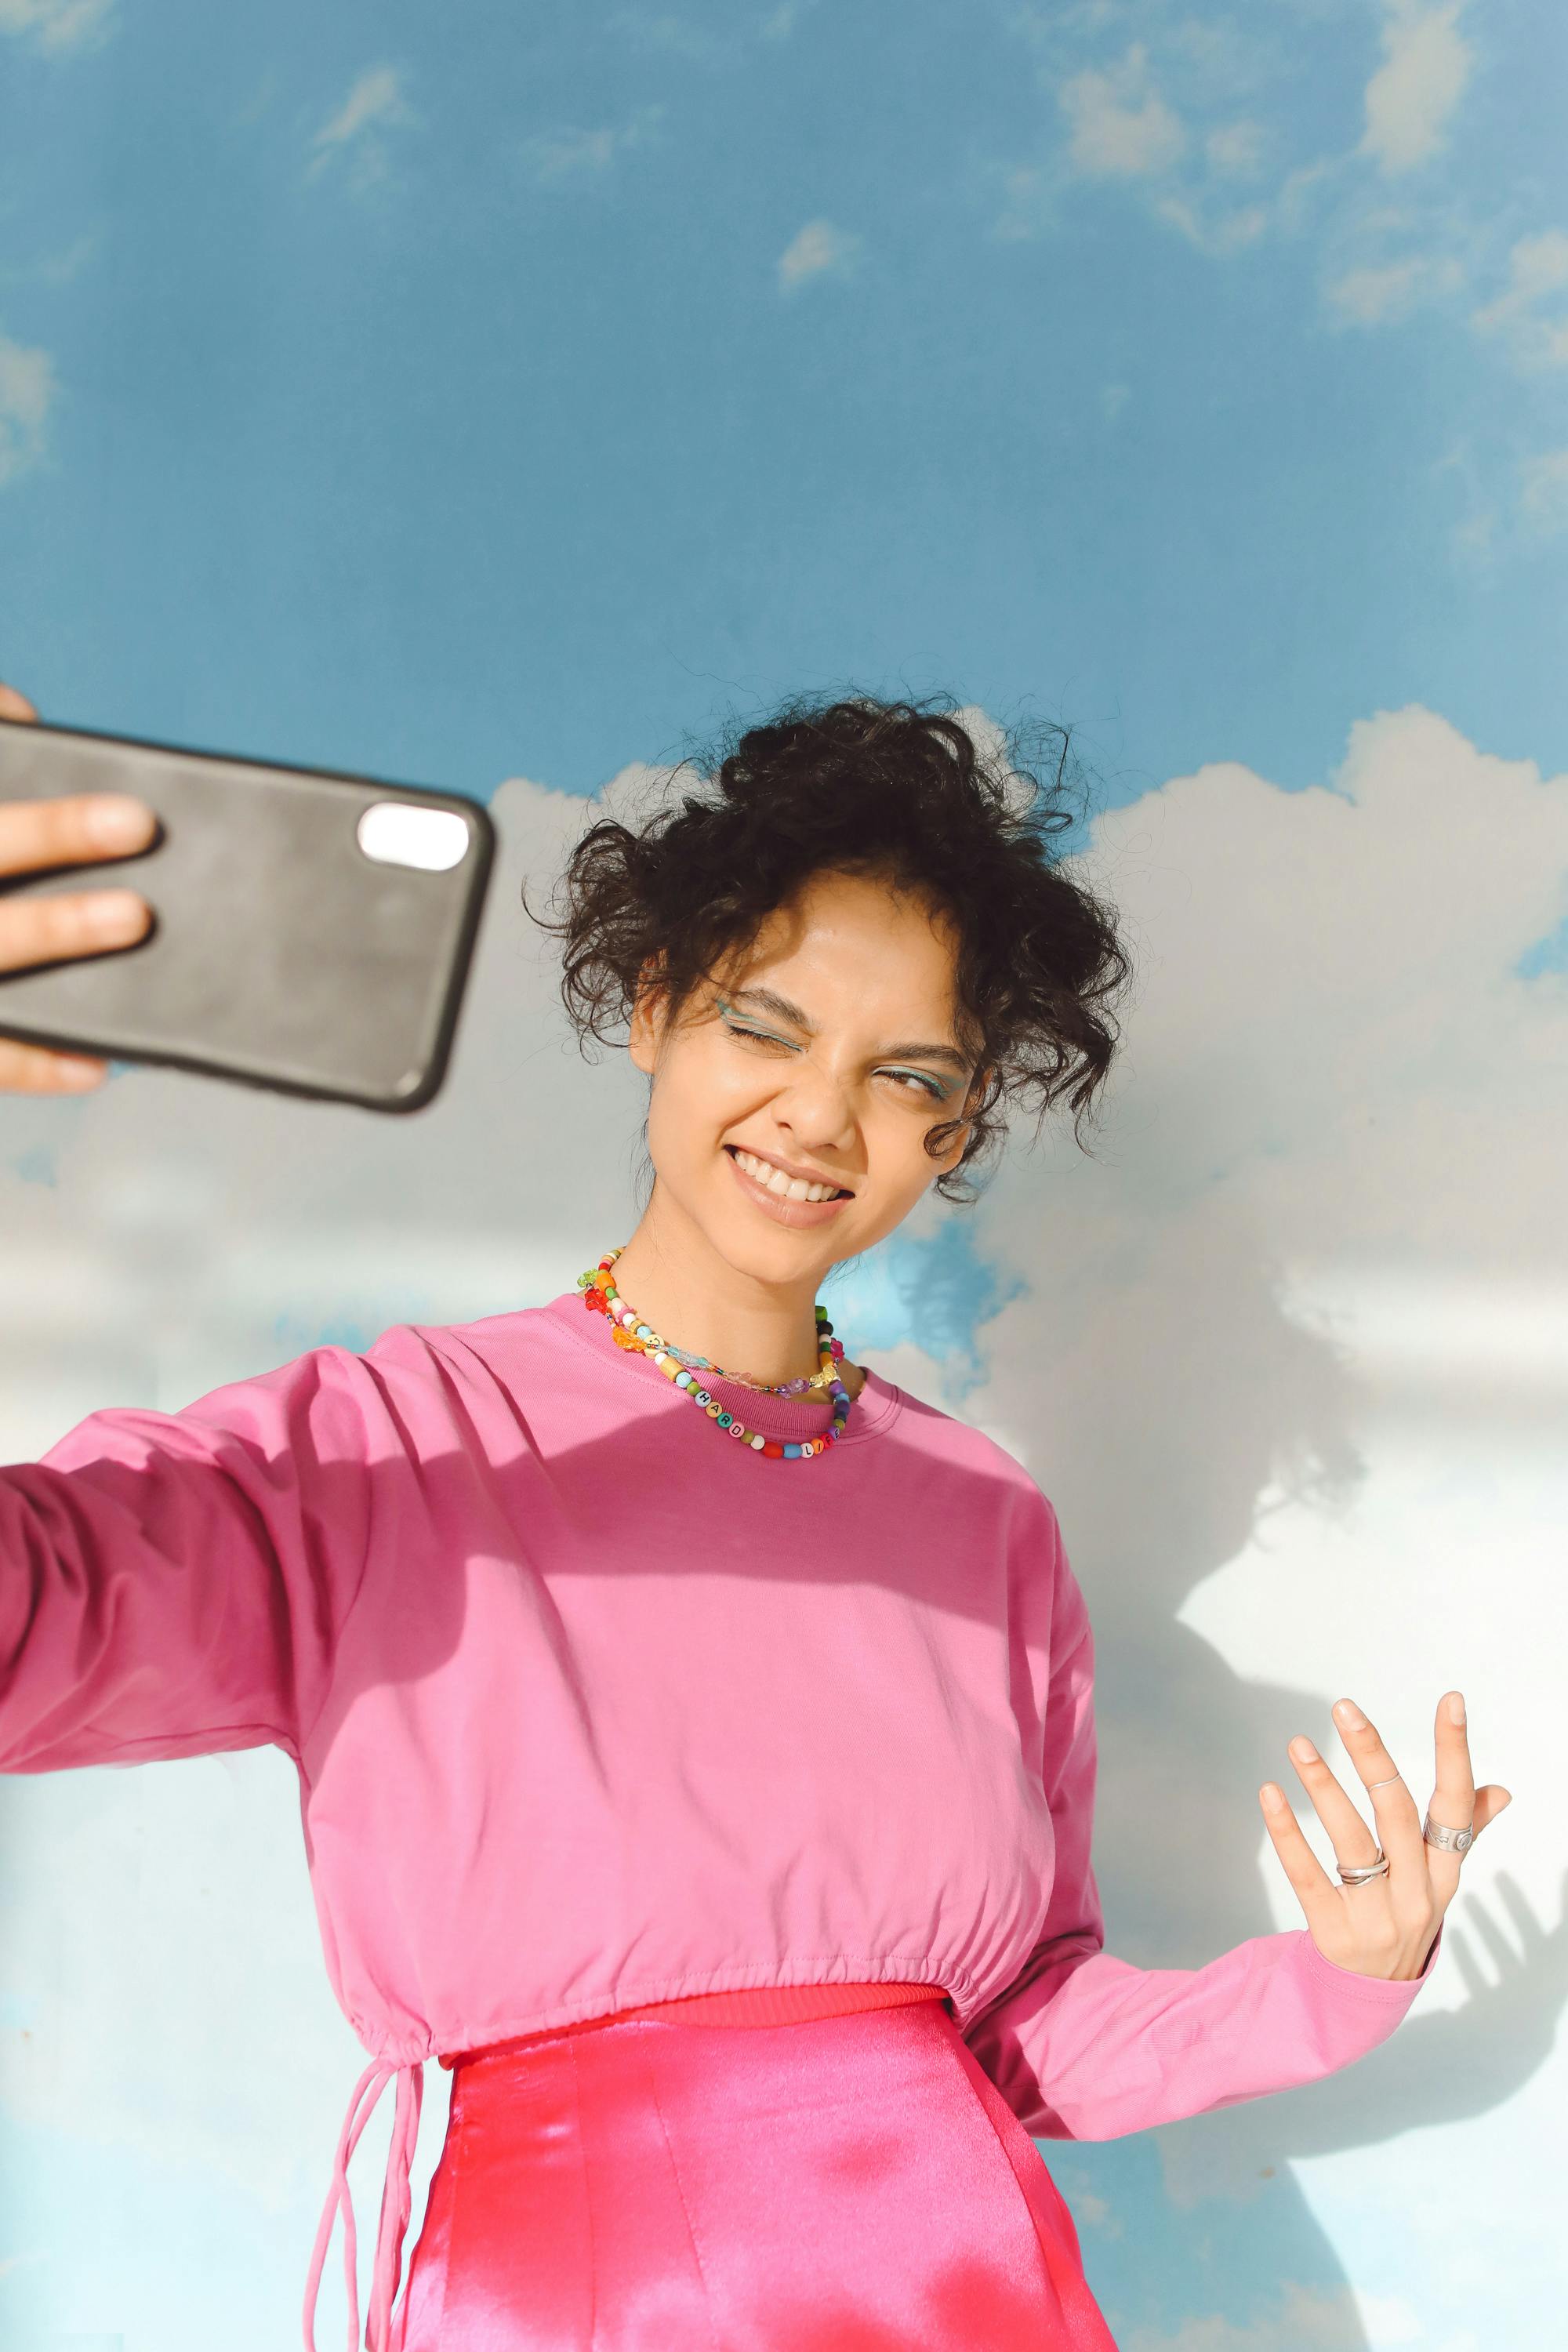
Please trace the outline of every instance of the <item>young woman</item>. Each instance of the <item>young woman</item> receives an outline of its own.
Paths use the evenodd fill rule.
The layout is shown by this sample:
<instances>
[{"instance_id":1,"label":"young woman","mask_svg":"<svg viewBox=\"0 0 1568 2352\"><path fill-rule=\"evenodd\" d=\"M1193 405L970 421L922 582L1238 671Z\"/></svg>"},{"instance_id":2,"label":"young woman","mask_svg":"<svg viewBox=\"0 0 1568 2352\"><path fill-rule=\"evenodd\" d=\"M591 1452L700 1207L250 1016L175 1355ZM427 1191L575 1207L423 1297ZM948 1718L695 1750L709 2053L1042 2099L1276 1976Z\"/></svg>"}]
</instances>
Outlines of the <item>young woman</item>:
<instances>
[{"instance_id":1,"label":"young woman","mask_svg":"<svg viewBox=\"0 0 1568 2352\"><path fill-rule=\"evenodd\" d=\"M0 1765L19 1771L279 1744L296 1762L329 1973L372 2058L353 2096L312 2266L304 2333L337 2210L359 2342L348 2161L380 2089L396 2084L366 2340L406 2352L1087 2352L1111 2343L1035 2137L1108 2137L1300 2083L1346 2064L1389 2035L1426 1977L1466 1846L1508 1794L1474 1786L1458 1693L1437 1706L1435 1790L1426 1819L1373 1727L1345 1700L1335 1714L1376 1827L1303 1740L1291 1757L1338 1856L1338 1884L1319 1866L1277 1783L1260 1789L1263 1817L1307 1921L1188 1969L1140 1969L1106 1954L1089 1847L1095 1753L1092 1633L1049 1501L993 1442L846 1358L816 1302L828 1271L892 1232L930 1187L961 1198L1011 1102L1090 1104L1114 1047L1108 1003L1127 971L1110 913L1052 859L1056 793L988 763L952 716L860 700L793 711L742 736L713 777L638 828L596 823L571 857L560 914L566 1003L584 1034L626 1034L648 1087L652 1194L634 1232L548 1303L450 1328L394 1327L363 1354L327 1345L174 1412L95 1412L40 1459L0 1472ZM79 803L0 809L0 871L110 855ZM103 948L89 894L0 908L0 965ZM453 2069L450 2122L402 2299L397 2301L424 2061ZM0 1081L45 1092L68 1082L61 1059L8 1045ZM571 1182L571 1138L541 1138Z\"/></svg>"}]
</instances>

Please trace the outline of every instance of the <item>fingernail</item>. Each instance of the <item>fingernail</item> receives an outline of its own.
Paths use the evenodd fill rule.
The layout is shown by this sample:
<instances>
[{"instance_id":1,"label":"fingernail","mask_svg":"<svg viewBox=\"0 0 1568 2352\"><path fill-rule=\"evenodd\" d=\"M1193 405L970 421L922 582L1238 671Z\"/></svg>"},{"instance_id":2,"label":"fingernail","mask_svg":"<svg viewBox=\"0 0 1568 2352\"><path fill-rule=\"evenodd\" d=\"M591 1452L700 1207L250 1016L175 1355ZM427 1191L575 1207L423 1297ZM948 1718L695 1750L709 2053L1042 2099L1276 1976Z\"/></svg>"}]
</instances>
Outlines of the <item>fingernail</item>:
<instances>
[{"instance_id":1,"label":"fingernail","mask_svg":"<svg viewBox=\"0 0 1568 2352\"><path fill-rule=\"evenodd\" d=\"M64 1085L70 1087L87 1087L96 1085L103 1075L103 1065L74 1057L61 1056L58 1058L58 1073Z\"/></svg>"},{"instance_id":2,"label":"fingernail","mask_svg":"<svg viewBox=\"0 0 1568 2352\"><path fill-rule=\"evenodd\" d=\"M1318 1761L1318 1752L1312 1743L1303 1736L1299 1736L1290 1742L1290 1751L1295 1758L1303 1762Z\"/></svg>"},{"instance_id":3,"label":"fingernail","mask_svg":"<svg viewBox=\"0 0 1568 2352\"><path fill-rule=\"evenodd\" d=\"M150 836L147 815L142 804L124 796L109 796L95 800L86 812L86 827L94 844L104 848L131 849L143 845Z\"/></svg>"},{"instance_id":4,"label":"fingernail","mask_svg":"<svg viewBox=\"0 0 1568 2352\"><path fill-rule=\"evenodd\" d=\"M1463 1726L1466 1721L1466 1711L1463 1695L1456 1690L1448 1695L1446 1703L1447 1716L1450 1722L1458 1726Z\"/></svg>"},{"instance_id":5,"label":"fingernail","mask_svg":"<svg viewBox=\"0 0 1568 2352\"><path fill-rule=\"evenodd\" d=\"M1338 1720L1346 1727L1358 1729L1365 1727L1366 1717L1353 1702L1346 1698L1338 1702L1333 1710Z\"/></svg>"}]
</instances>

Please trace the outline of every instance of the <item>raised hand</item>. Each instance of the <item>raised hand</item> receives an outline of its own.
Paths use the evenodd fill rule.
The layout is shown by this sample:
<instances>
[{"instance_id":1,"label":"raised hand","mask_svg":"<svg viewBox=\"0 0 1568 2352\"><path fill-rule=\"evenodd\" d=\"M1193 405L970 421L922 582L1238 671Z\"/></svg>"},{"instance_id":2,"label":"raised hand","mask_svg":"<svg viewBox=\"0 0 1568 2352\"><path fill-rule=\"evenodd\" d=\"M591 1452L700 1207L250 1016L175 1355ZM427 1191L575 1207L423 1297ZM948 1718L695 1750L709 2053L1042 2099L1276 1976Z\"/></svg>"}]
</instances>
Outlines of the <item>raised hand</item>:
<instances>
[{"instance_id":1,"label":"raised hand","mask_svg":"<svg viewBox=\"0 0 1568 2352\"><path fill-rule=\"evenodd\" d=\"M139 800L125 795L76 795L33 801L0 801L0 882L26 873L125 856L149 845L157 826L153 813ZM0 890L0 973L132 945L146 934L152 912L141 896L125 888L102 889L7 899ZM108 1067L101 1058L70 1055L0 1035L0 1091L42 1094L84 1091L100 1083ZM36 720L37 710L17 690L0 683L0 719Z\"/></svg>"},{"instance_id":2,"label":"raised hand","mask_svg":"<svg viewBox=\"0 0 1568 2352\"><path fill-rule=\"evenodd\" d=\"M1308 1738L1299 1736L1289 1744L1291 1759L1331 1843L1338 1867L1352 1872L1387 1863L1378 1874L1352 1884L1335 1883L1319 1863L1279 1785L1270 1780L1258 1790L1266 1825L1318 1948L1327 1958L1347 1970L1380 1978L1409 1979L1420 1975L1459 1878L1463 1854L1427 1840L1416 1801L1374 1727L1350 1699L1340 1699L1333 1709L1338 1730L1371 1801L1377 1833ZM1510 1802L1510 1791L1496 1784L1475 1788L1461 1693L1447 1693L1436 1709L1435 1787L1426 1818L1435 1829L1479 1832Z\"/></svg>"}]
</instances>

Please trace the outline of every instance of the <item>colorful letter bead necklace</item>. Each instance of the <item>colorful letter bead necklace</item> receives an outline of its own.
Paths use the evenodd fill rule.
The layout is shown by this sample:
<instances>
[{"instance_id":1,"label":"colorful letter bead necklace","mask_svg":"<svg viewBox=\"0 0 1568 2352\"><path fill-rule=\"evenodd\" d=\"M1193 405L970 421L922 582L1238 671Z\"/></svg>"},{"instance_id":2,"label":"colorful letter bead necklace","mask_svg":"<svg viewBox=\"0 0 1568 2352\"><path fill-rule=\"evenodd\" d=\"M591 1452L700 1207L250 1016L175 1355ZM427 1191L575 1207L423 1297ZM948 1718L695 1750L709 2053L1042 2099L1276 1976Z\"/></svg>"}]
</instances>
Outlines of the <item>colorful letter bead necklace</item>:
<instances>
[{"instance_id":1,"label":"colorful letter bead necklace","mask_svg":"<svg viewBox=\"0 0 1568 2352\"><path fill-rule=\"evenodd\" d=\"M611 1271L623 1248L615 1248L576 1279L586 1309L609 1316L616 1344L643 1353L700 1408L721 1432L767 1458L808 1460L826 1453L847 1425L852 1401L837 1370L844 1351L823 1307L815 1307L821 1365L816 1381L828 1387L834 1403L830 1428L815 1437L789 1443L770 1439L747 1428L719 1403L698 1377L619 1296ZM797 1392L797 1382L789 1382L769 1393ZM731 1379L716 1366L704 1366L715 1379ZM762 1384L748 1381L743 1384L759 1389Z\"/></svg>"}]
</instances>

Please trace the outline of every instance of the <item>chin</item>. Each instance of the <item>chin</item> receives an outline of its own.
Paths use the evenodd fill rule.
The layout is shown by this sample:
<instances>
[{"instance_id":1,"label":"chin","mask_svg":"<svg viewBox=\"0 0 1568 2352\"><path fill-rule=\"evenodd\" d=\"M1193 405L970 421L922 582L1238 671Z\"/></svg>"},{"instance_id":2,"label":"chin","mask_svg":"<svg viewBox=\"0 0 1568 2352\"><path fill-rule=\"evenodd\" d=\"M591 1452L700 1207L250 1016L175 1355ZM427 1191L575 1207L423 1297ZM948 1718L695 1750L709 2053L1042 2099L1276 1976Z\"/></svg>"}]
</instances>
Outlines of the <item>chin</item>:
<instances>
[{"instance_id":1,"label":"chin","mask_svg":"<svg viewBox=\"0 0 1568 2352\"><path fill-rule=\"evenodd\" d=\"M795 1286L815 1270L819 1280L839 1257L854 1255L858 1245L833 1227L795 1228L769 1223L763 1213L721 1196L717 1201L710 1199L694 1212L694 1220L710 1244L733 1270L761 1283Z\"/></svg>"},{"instance_id":2,"label":"chin","mask_svg":"<svg viewBox=\"0 0 1568 2352\"><path fill-rule=\"evenodd\" d=\"M715 1222L707 1228L709 1237L728 1264L737 1272L763 1284L795 1285L815 1267L820 1280L840 1253L825 1255L819 1236L782 1230L776 1234L736 1231L732 1221Z\"/></svg>"}]
</instances>

